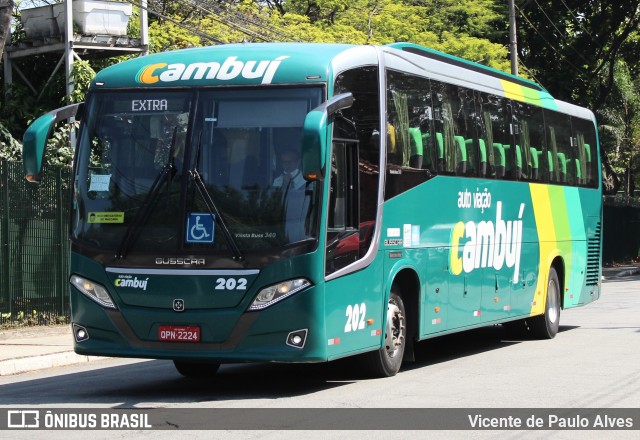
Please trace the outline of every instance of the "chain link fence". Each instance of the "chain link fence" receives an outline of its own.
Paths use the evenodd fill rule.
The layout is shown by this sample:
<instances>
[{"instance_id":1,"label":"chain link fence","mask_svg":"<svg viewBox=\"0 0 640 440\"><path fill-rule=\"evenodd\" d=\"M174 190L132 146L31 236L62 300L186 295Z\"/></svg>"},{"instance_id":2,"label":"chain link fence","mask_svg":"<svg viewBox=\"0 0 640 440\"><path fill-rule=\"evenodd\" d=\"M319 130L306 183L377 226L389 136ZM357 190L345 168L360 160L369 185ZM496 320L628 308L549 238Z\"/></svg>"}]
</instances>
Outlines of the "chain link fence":
<instances>
[{"instance_id":1,"label":"chain link fence","mask_svg":"<svg viewBox=\"0 0 640 440\"><path fill-rule=\"evenodd\" d=\"M46 324L64 321L69 315L68 283L69 255L68 227L69 223L71 170L67 168L57 167L45 167L41 184L32 184L25 180L21 162L0 161L0 324L19 321L31 324Z\"/></svg>"}]
</instances>

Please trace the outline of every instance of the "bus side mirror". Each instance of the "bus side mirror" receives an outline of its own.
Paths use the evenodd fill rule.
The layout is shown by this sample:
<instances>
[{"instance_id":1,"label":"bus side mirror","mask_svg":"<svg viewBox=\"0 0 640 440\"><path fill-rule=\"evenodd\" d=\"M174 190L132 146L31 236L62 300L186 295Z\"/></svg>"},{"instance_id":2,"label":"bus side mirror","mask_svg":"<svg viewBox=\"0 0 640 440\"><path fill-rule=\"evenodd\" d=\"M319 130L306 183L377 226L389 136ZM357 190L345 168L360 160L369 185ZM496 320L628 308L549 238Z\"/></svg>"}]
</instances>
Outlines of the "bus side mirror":
<instances>
[{"instance_id":1,"label":"bus side mirror","mask_svg":"<svg viewBox=\"0 0 640 440\"><path fill-rule=\"evenodd\" d=\"M302 141L302 173L306 180L318 180L323 179L326 159L327 137L327 126L329 118L338 111L352 106L354 99L352 93L344 93L333 97L311 111L306 115L303 126Z\"/></svg>"},{"instance_id":2,"label":"bus side mirror","mask_svg":"<svg viewBox=\"0 0 640 440\"><path fill-rule=\"evenodd\" d=\"M37 182L40 180L47 142L55 123L75 116L79 111L83 103L77 103L55 110L44 115L35 120L27 129L23 137L23 150L22 154L23 160L23 167L26 179L31 182Z\"/></svg>"}]
</instances>

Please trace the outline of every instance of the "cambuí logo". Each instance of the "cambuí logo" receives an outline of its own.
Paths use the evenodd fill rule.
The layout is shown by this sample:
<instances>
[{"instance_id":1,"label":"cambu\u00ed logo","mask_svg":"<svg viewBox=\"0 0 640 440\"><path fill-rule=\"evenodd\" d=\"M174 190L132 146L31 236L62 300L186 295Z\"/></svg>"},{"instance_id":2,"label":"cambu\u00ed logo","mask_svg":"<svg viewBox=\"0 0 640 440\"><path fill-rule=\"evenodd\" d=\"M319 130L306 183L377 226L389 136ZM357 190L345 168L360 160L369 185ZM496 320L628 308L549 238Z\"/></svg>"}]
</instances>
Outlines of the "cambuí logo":
<instances>
[{"instance_id":1,"label":"cambu\u00ed logo","mask_svg":"<svg viewBox=\"0 0 640 440\"><path fill-rule=\"evenodd\" d=\"M116 287L125 287L137 289L141 289L146 292L147 285L149 278L143 279L139 279L135 276L134 278L122 276L117 278L114 283Z\"/></svg>"},{"instance_id":2,"label":"cambu\u00ed logo","mask_svg":"<svg viewBox=\"0 0 640 440\"><path fill-rule=\"evenodd\" d=\"M230 56L222 63L214 62L197 62L188 64L178 63L169 64L165 63L156 63L145 66L139 70L136 76L136 82L142 84L169 83L178 81L201 80L201 79L226 81L234 79L240 76L246 79L262 79L261 84L270 84L278 68L283 60L290 57L286 56L277 57L273 60L266 60L258 61L252 60L244 62L238 60L236 56Z\"/></svg>"},{"instance_id":3,"label":"cambu\u00ed logo","mask_svg":"<svg viewBox=\"0 0 640 440\"><path fill-rule=\"evenodd\" d=\"M505 221L502 217L502 202L496 202L496 221L482 221L478 223L471 221L465 223L460 221L455 224L452 230L450 257L450 269L452 274L457 275L463 272L468 273L475 269L489 267L499 271L505 264L509 268L514 267L513 283L518 283L521 252L523 224L522 220L525 204L521 203L517 220Z\"/></svg>"}]
</instances>

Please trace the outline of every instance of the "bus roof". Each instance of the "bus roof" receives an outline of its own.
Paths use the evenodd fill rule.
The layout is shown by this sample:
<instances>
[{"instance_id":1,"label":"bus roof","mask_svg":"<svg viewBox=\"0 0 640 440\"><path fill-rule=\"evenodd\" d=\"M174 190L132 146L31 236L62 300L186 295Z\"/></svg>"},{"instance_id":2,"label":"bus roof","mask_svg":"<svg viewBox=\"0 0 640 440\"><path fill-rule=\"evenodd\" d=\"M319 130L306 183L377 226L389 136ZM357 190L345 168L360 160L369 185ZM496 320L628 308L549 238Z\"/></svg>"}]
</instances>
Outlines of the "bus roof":
<instances>
[{"instance_id":1,"label":"bus roof","mask_svg":"<svg viewBox=\"0 0 640 440\"><path fill-rule=\"evenodd\" d=\"M514 75L474 62L445 53L411 43L401 42L389 44L386 46L400 50L447 63L453 65L494 77L503 80L509 81L519 85L539 91L548 92L542 86L534 82L518 76Z\"/></svg>"},{"instance_id":2,"label":"bus roof","mask_svg":"<svg viewBox=\"0 0 640 440\"><path fill-rule=\"evenodd\" d=\"M107 68L97 74L92 84L95 88L120 88L137 87L146 85L175 87L180 86L206 86L232 84L237 85L267 84L310 83L327 81L331 61L337 54L357 46L344 44L298 43L244 43L203 47L158 53L129 60ZM284 63L288 65L286 69L278 69Z\"/></svg>"},{"instance_id":3,"label":"bus roof","mask_svg":"<svg viewBox=\"0 0 640 440\"><path fill-rule=\"evenodd\" d=\"M585 109L557 100L544 88L536 83L526 79L457 57L409 43L395 43L384 46L383 51L391 55L386 62L386 67L419 75L423 75L438 81L449 83L500 96L532 105L562 112L588 119L593 119L592 113Z\"/></svg>"}]
</instances>

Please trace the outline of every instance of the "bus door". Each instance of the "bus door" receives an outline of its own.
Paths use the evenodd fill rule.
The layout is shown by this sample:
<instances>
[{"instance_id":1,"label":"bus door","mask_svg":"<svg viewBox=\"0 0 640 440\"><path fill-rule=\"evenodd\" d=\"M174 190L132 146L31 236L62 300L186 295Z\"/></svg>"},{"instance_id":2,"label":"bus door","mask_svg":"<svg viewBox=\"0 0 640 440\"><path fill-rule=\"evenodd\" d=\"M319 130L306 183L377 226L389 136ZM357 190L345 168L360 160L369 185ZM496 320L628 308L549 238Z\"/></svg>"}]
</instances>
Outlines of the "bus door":
<instances>
[{"instance_id":1,"label":"bus door","mask_svg":"<svg viewBox=\"0 0 640 440\"><path fill-rule=\"evenodd\" d=\"M330 164L327 165L329 181L327 231L325 255L325 274L329 279L326 284L326 296L328 355L330 359L351 352L380 345L382 330L381 310L382 306L382 259L377 259L364 269L331 279L333 275L361 258L362 247L361 241L373 225L360 225L359 189L358 142L350 139L334 139Z\"/></svg>"}]
</instances>

